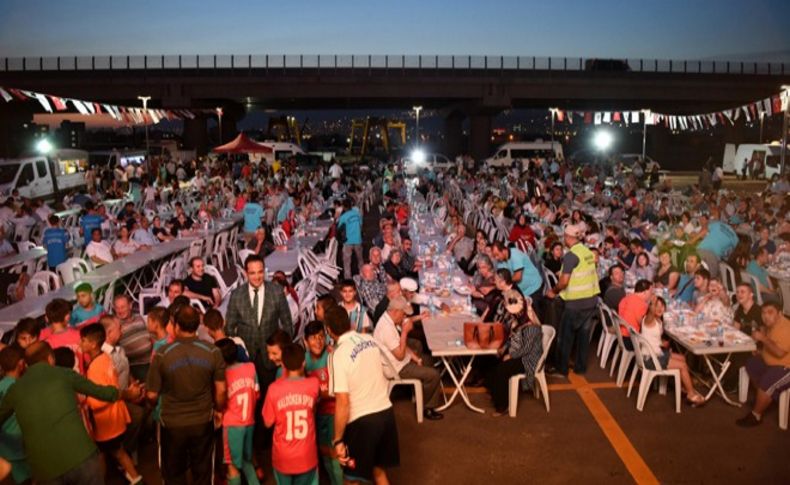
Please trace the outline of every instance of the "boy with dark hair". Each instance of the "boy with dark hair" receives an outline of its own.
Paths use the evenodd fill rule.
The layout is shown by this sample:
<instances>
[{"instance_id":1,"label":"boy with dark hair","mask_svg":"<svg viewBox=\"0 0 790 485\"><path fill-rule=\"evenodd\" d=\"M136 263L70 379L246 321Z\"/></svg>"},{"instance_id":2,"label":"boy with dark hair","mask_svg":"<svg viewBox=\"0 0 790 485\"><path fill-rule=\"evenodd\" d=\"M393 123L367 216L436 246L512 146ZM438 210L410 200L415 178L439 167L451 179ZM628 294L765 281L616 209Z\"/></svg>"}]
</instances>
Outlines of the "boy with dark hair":
<instances>
[{"instance_id":1,"label":"boy with dark hair","mask_svg":"<svg viewBox=\"0 0 790 485\"><path fill-rule=\"evenodd\" d=\"M0 455L10 463L12 476L15 483L20 484L31 478L30 468L27 464L21 429L14 414L0 427ZM4 398L10 388L23 373L25 366L23 350L14 346L9 346L0 351L0 366L4 375L0 383L0 402Z\"/></svg>"},{"instance_id":2,"label":"boy with dark hair","mask_svg":"<svg viewBox=\"0 0 790 485\"><path fill-rule=\"evenodd\" d=\"M104 314L104 308L94 302L92 286L88 283L80 283L75 288L76 299L78 304L71 313L70 325L78 327L85 324L98 322L99 318Z\"/></svg>"},{"instance_id":3,"label":"boy with dark hair","mask_svg":"<svg viewBox=\"0 0 790 485\"><path fill-rule=\"evenodd\" d=\"M52 350L54 361L54 366L63 368L68 369L74 370L77 363L75 354L70 348L66 347L60 347Z\"/></svg>"},{"instance_id":4,"label":"boy with dark hair","mask_svg":"<svg viewBox=\"0 0 790 485\"><path fill-rule=\"evenodd\" d=\"M15 328L15 344L24 351L26 349L31 345L39 340L41 329L41 325L35 318L22 318L17 324Z\"/></svg>"},{"instance_id":5,"label":"boy with dark hair","mask_svg":"<svg viewBox=\"0 0 790 485\"><path fill-rule=\"evenodd\" d=\"M304 340L306 348L305 357L305 373L309 376L316 377L319 382L320 399L317 408L316 425L318 436L319 450L321 454L321 459L333 485L343 485L343 473L339 463L333 456L332 443L334 432L335 398L329 395L328 351L326 343L326 334L322 322L315 320L307 324L304 330Z\"/></svg>"},{"instance_id":6,"label":"boy with dark hair","mask_svg":"<svg viewBox=\"0 0 790 485\"><path fill-rule=\"evenodd\" d=\"M154 353L160 348L170 342L174 339L174 333L172 327L170 314L167 308L160 307L155 307L149 311L146 317L146 323L147 329L153 340L152 349Z\"/></svg>"},{"instance_id":7,"label":"boy with dark hair","mask_svg":"<svg viewBox=\"0 0 790 485\"><path fill-rule=\"evenodd\" d=\"M86 402L92 413L94 425L94 438L99 449L106 455L114 457L124 470L127 480L132 484L141 483L142 477L137 471L131 458L123 447L124 435L131 418L125 403L120 399L112 403L108 403L88 396ZM109 355L101 350L106 338L105 327L99 323L93 323L85 326L80 330L81 346L84 354L90 358L90 363L86 372L86 377L95 384L103 386L112 386L119 388L118 374ZM142 395L142 389L137 383L133 383L121 394L124 399L139 399Z\"/></svg>"},{"instance_id":8,"label":"boy with dark hair","mask_svg":"<svg viewBox=\"0 0 790 485\"><path fill-rule=\"evenodd\" d=\"M278 378L285 374L282 364L282 350L292 342L290 337L287 332L286 332L281 329L277 329L266 341L266 349L269 360L277 366L276 377Z\"/></svg>"},{"instance_id":9,"label":"boy with dark hair","mask_svg":"<svg viewBox=\"0 0 790 485\"><path fill-rule=\"evenodd\" d=\"M317 454L314 413L315 403L319 395L319 381L313 377L304 378L305 358L305 351L298 344L288 344L282 350L282 361L285 371L285 378L276 380L269 387L263 407L263 419L267 427L274 427L272 461L276 483L311 484L318 484Z\"/></svg>"},{"instance_id":10,"label":"boy with dark hair","mask_svg":"<svg viewBox=\"0 0 790 485\"><path fill-rule=\"evenodd\" d=\"M71 314L71 305L67 300L57 298L51 301L45 308L45 315L49 326L42 331L40 335L40 340L49 344L54 349L62 347L67 347L76 354L78 367L74 369L82 373L83 368L81 354L80 335L78 330L68 325Z\"/></svg>"},{"instance_id":11,"label":"boy with dark hair","mask_svg":"<svg viewBox=\"0 0 790 485\"><path fill-rule=\"evenodd\" d=\"M67 251L66 246L70 238L68 233L64 228L60 227L60 219L57 215L51 214L48 220L50 226L44 230L42 237L42 244L47 250L47 265L51 271L56 271L56 267L67 260Z\"/></svg>"},{"instance_id":12,"label":"boy with dark hair","mask_svg":"<svg viewBox=\"0 0 790 485\"><path fill-rule=\"evenodd\" d=\"M223 317L219 310L212 308L207 311L203 317L203 324L206 328L210 337L215 344L223 339L228 338L225 332L225 322ZM229 337L236 345L238 354L237 359L238 362L249 362L249 357L244 342L239 336Z\"/></svg>"},{"instance_id":13,"label":"boy with dark hair","mask_svg":"<svg viewBox=\"0 0 790 485\"><path fill-rule=\"evenodd\" d=\"M228 338L223 338L214 343L220 350L226 365L227 403L222 417L223 435L223 451L224 461L228 466L227 478L229 485L241 485L241 472L249 485L258 485L259 483L252 460L255 404L260 396L260 391L254 364L248 362L238 363L238 346L234 341Z\"/></svg>"}]
</instances>

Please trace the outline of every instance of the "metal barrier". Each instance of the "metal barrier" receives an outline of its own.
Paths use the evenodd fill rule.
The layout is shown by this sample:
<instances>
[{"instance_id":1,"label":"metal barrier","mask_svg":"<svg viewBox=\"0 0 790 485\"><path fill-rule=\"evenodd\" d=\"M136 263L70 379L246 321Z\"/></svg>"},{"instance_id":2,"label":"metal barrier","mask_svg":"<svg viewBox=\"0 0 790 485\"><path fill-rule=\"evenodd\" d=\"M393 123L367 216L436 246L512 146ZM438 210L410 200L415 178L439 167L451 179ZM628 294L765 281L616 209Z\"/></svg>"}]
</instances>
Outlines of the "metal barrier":
<instances>
[{"instance_id":1,"label":"metal barrier","mask_svg":"<svg viewBox=\"0 0 790 485\"><path fill-rule=\"evenodd\" d=\"M495 56L354 55L161 55L147 56L0 57L0 72L143 70L183 69L196 70L225 69L319 69L323 70L346 69L373 70L463 70L518 71L544 70L555 71L582 71L599 72L607 69L588 69L587 62L595 59L561 57ZM774 75L790 74L790 63L766 62L668 60L651 59L622 59L619 67L624 72L650 72L704 74Z\"/></svg>"}]
</instances>

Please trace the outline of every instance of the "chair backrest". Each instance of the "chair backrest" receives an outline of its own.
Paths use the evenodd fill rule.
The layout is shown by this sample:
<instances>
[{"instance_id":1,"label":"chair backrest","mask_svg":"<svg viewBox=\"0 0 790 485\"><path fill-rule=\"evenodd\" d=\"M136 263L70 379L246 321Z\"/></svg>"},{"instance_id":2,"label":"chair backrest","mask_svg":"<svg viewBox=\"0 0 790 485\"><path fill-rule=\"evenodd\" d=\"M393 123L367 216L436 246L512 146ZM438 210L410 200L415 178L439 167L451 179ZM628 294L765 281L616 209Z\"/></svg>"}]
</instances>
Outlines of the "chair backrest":
<instances>
[{"instance_id":1,"label":"chair backrest","mask_svg":"<svg viewBox=\"0 0 790 485\"><path fill-rule=\"evenodd\" d=\"M736 290L736 283L735 272L733 268L728 264L724 262L720 262L719 267L721 273L721 277L724 287L727 292L731 297L735 294Z\"/></svg>"},{"instance_id":2,"label":"chair backrest","mask_svg":"<svg viewBox=\"0 0 790 485\"><path fill-rule=\"evenodd\" d=\"M26 252L31 250L37 247L35 243L30 241L21 241L17 243L17 247L20 253Z\"/></svg>"},{"instance_id":3,"label":"chair backrest","mask_svg":"<svg viewBox=\"0 0 790 485\"><path fill-rule=\"evenodd\" d=\"M628 323L624 320L613 310L609 309L609 315L613 324L615 334L617 339L618 345L623 352L629 351L625 348L624 341L624 337L621 331L621 326L629 327Z\"/></svg>"},{"instance_id":4,"label":"chair backrest","mask_svg":"<svg viewBox=\"0 0 790 485\"><path fill-rule=\"evenodd\" d=\"M254 251L245 248L238 251L239 259L242 267L243 267L245 262L248 257L254 254L255 254Z\"/></svg>"},{"instance_id":5,"label":"chair backrest","mask_svg":"<svg viewBox=\"0 0 790 485\"><path fill-rule=\"evenodd\" d=\"M327 261L334 264L337 261L338 243L336 238L330 238L325 252L325 257Z\"/></svg>"},{"instance_id":6,"label":"chair backrest","mask_svg":"<svg viewBox=\"0 0 790 485\"><path fill-rule=\"evenodd\" d=\"M47 286L49 290L53 290L61 288L62 284L61 277L57 273L50 271L38 271L31 277L31 281L36 280L44 282Z\"/></svg>"},{"instance_id":7,"label":"chair backrest","mask_svg":"<svg viewBox=\"0 0 790 485\"><path fill-rule=\"evenodd\" d=\"M25 297L38 296L48 293L50 289L46 281L39 279L31 279L28 283L25 290Z\"/></svg>"},{"instance_id":8,"label":"chair backrest","mask_svg":"<svg viewBox=\"0 0 790 485\"><path fill-rule=\"evenodd\" d=\"M753 291L755 297L755 301L758 305L762 305L763 303L762 293L759 290L759 279L754 275L745 271L741 271L741 275L742 281L748 282L752 285Z\"/></svg>"},{"instance_id":9,"label":"chair backrest","mask_svg":"<svg viewBox=\"0 0 790 485\"><path fill-rule=\"evenodd\" d=\"M636 365L643 369L645 368L645 359L650 358L653 363L653 370L658 371L663 370L656 354L644 336L643 336L634 329L629 326L629 337L631 340L634 350Z\"/></svg>"},{"instance_id":10,"label":"chair backrest","mask_svg":"<svg viewBox=\"0 0 790 485\"><path fill-rule=\"evenodd\" d=\"M221 273L217 267L209 264L204 265L205 273L211 275L216 279L220 289L221 297L224 298L230 290L229 285L225 281Z\"/></svg>"},{"instance_id":11,"label":"chair backrest","mask_svg":"<svg viewBox=\"0 0 790 485\"><path fill-rule=\"evenodd\" d=\"M87 273L85 269L84 260L74 257L76 258L70 258L65 261L56 267L56 269L64 284L69 284L78 279L80 275Z\"/></svg>"},{"instance_id":12,"label":"chair backrest","mask_svg":"<svg viewBox=\"0 0 790 485\"><path fill-rule=\"evenodd\" d=\"M390 353L384 348L382 344L375 340L374 341L380 352L382 365L384 374L387 379L395 381L400 381L401 379L396 371L396 367L390 356Z\"/></svg>"},{"instance_id":13,"label":"chair backrest","mask_svg":"<svg viewBox=\"0 0 790 485\"><path fill-rule=\"evenodd\" d=\"M287 244L288 239L287 235L284 230L280 227L275 227L272 231L272 236L275 245L281 246Z\"/></svg>"},{"instance_id":14,"label":"chair backrest","mask_svg":"<svg viewBox=\"0 0 790 485\"><path fill-rule=\"evenodd\" d=\"M551 347L551 344L556 335L556 329L549 325L541 325L542 331L542 353L536 367L536 371L540 371L543 367L549 351Z\"/></svg>"}]
</instances>

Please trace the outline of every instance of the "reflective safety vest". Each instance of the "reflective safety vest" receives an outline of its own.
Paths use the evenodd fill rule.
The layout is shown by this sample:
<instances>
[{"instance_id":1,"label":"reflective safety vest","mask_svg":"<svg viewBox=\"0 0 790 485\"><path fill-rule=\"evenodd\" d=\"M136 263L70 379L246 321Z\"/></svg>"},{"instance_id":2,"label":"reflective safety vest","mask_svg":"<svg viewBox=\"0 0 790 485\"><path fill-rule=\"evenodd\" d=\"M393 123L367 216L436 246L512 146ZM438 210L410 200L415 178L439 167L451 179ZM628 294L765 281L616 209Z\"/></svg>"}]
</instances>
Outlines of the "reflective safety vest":
<instances>
[{"instance_id":1,"label":"reflective safety vest","mask_svg":"<svg viewBox=\"0 0 790 485\"><path fill-rule=\"evenodd\" d=\"M570 275L570 279L566 288L560 292L560 296L564 301L577 300L593 297L600 293L595 261L593 253L581 243L577 243L569 250L578 257L579 261L578 265L574 268Z\"/></svg>"}]
</instances>

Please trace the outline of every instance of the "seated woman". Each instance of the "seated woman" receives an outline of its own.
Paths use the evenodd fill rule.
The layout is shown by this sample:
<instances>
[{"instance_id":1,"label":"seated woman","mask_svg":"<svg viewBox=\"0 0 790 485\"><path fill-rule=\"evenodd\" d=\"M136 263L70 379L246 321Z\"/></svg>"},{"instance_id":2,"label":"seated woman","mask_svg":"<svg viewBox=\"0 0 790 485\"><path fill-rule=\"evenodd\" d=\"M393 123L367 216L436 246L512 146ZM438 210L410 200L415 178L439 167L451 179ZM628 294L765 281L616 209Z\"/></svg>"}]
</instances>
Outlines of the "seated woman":
<instances>
[{"instance_id":1,"label":"seated woman","mask_svg":"<svg viewBox=\"0 0 790 485\"><path fill-rule=\"evenodd\" d=\"M517 218L516 222L511 230L508 238L509 242L515 243L515 244L520 250L525 251L529 248L533 248L536 243L536 237L534 232L529 225L527 215L521 212Z\"/></svg>"},{"instance_id":2,"label":"seated woman","mask_svg":"<svg viewBox=\"0 0 790 485\"><path fill-rule=\"evenodd\" d=\"M544 253L543 260L544 266L550 271L558 276L561 269L564 251L563 250L563 244L560 242L556 242L551 245L550 251Z\"/></svg>"},{"instance_id":3,"label":"seated woman","mask_svg":"<svg viewBox=\"0 0 790 485\"><path fill-rule=\"evenodd\" d=\"M472 303L479 315L484 314L489 307L490 303L497 299L499 292L496 288L493 263L488 256L484 255L477 260L477 271L473 276L471 282L471 293Z\"/></svg>"},{"instance_id":4,"label":"seated woman","mask_svg":"<svg viewBox=\"0 0 790 485\"><path fill-rule=\"evenodd\" d=\"M272 241L267 238L267 233L264 227L261 227L256 230L252 239L247 244L247 249L252 250L255 254L265 258L274 251L274 245Z\"/></svg>"},{"instance_id":5,"label":"seated woman","mask_svg":"<svg viewBox=\"0 0 790 485\"><path fill-rule=\"evenodd\" d=\"M402 254L400 249L395 248L390 250L389 259L383 264L383 268L387 275L394 281L400 281L400 279L412 275L406 269L403 264Z\"/></svg>"},{"instance_id":6,"label":"seated woman","mask_svg":"<svg viewBox=\"0 0 790 485\"><path fill-rule=\"evenodd\" d=\"M667 251L661 251L659 255L659 264L653 281L658 288L665 288L670 291L674 290L677 286L680 274L679 270L674 266L672 265L671 254Z\"/></svg>"},{"instance_id":7,"label":"seated woman","mask_svg":"<svg viewBox=\"0 0 790 485\"><path fill-rule=\"evenodd\" d=\"M663 369L676 369L680 370L681 381L687 400L694 406L699 406L705 402L705 398L694 388L685 356L671 351L669 347L669 341L663 337L663 315L666 308L666 304L663 298L657 297L651 303L647 313L642 321L640 333L645 339L651 350L657 355L659 363ZM642 351L646 360L645 365L652 370L654 366L653 360L648 358L648 349L643 349Z\"/></svg>"},{"instance_id":8,"label":"seated woman","mask_svg":"<svg viewBox=\"0 0 790 485\"><path fill-rule=\"evenodd\" d=\"M695 311L701 314L705 322L716 321L722 324L731 324L734 316L729 297L724 289L722 282L717 279L711 279L708 284L707 292L698 299L696 304Z\"/></svg>"},{"instance_id":9,"label":"seated woman","mask_svg":"<svg viewBox=\"0 0 790 485\"><path fill-rule=\"evenodd\" d=\"M161 242L165 242L173 239L173 237L167 229L162 224L160 216L155 216L153 220L153 225L151 229L152 234Z\"/></svg>"},{"instance_id":10,"label":"seated woman","mask_svg":"<svg viewBox=\"0 0 790 485\"><path fill-rule=\"evenodd\" d=\"M651 266L649 257L647 253L644 251L638 254L633 265L629 271L633 276L634 281L638 281L642 279L650 281L653 281L655 272L652 266Z\"/></svg>"},{"instance_id":11,"label":"seated woman","mask_svg":"<svg viewBox=\"0 0 790 485\"><path fill-rule=\"evenodd\" d=\"M113 244L112 248L118 258L122 258L136 252L141 249L148 249L148 246L144 246L139 244L130 238L130 232L127 226L125 224L120 227L119 233L119 237Z\"/></svg>"},{"instance_id":12,"label":"seated woman","mask_svg":"<svg viewBox=\"0 0 790 485\"><path fill-rule=\"evenodd\" d=\"M534 384L534 374L543 351L542 344L542 333L541 324L532 308L530 299L523 297L518 290L507 290L503 296L503 305L506 321L501 322L505 327L507 337L504 344L498 351L499 359L495 366L487 373L486 386L490 391L495 410L493 416L501 416L507 413L508 403L508 387L510 377L522 373L526 374L526 385L531 388Z\"/></svg>"},{"instance_id":13,"label":"seated woman","mask_svg":"<svg viewBox=\"0 0 790 485\"><path fill-rule=\"evenodd\" d=\"M481 318L486 322L498 321L502 322L506 317L506 311L502 298L505 293L510 290L514 290L520 293L520 291L513 281L511 272L505 268L501 268L496 271L494 279L495 285L499 293L497 297L491 298L488 308Z\"/></svg>"}]
</instances>

